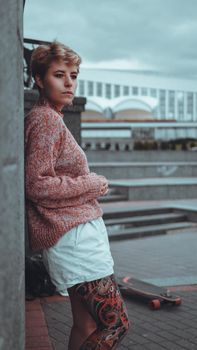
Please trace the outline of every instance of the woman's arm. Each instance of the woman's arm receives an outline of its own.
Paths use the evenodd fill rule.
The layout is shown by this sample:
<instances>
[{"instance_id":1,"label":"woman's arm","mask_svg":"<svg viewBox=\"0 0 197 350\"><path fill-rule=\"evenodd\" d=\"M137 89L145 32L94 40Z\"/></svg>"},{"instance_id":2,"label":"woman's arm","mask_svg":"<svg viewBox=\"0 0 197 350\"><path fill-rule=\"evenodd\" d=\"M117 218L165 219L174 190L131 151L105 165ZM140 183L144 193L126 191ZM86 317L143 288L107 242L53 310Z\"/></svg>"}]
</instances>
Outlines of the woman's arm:
<instances>
[{"instance_id":1,"label":"woman's arm","mask_svg":"<svg viewBox=\"0 0 197 350\"><path fill-rule=\"evenodd\" d=\"M27 137L25 157L25 164L26 180L25 178L26 195L29 200L42 206L55 207L60 207L67 206L70 199L70 202L76 201L78 196L79 201L86 201L90 199L99 197L103 181L103 177L94 173L79 176L76 178L72 178L68 176L57 176L54 169L54 164L58 154L58 149L61 145L62 139L65 135L65 130L60 120L58 120L57 116L49 115L42 118L33 120L32 125L28 128L28 124L26 127ZM79 199L80 196L85 196L84 199Z\"/></svg>"}]
</instances>

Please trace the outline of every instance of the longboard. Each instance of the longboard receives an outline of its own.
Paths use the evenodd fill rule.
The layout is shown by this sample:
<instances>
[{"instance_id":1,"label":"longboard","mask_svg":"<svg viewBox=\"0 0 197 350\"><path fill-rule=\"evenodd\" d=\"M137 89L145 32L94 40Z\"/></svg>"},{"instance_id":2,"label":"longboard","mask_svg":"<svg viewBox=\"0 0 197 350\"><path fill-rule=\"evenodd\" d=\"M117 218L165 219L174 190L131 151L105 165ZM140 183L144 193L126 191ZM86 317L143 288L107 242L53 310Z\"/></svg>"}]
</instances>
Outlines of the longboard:
<instances>
[{"instance_id":1,"label":"longboard","mask_svg":"<svg viewBox=\"0 0 197 350\"><path fill-rule=\"evenodd\" d=\"M172 293L167 289L139 280L135 278L133 278L126 276L127 277L119 278L117 279L118 285L122 294L133 297L143 300L148 303L148 304L152 310L160 309L161 305L166 303L178 306L182 303L182 301L180 297Z\"/></svg>"}]
</instances>

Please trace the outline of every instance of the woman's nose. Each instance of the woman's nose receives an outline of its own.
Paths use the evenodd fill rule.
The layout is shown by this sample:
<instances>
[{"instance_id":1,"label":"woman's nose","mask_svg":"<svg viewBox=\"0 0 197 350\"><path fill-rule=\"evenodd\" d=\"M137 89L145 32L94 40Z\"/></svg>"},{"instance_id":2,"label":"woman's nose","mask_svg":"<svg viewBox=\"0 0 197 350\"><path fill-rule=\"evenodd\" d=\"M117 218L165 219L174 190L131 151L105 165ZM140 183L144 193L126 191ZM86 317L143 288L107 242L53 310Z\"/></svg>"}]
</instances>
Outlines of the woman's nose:
<instances>
[{"instance_id":1,"label":"woman's nose","mask_svg":"<svg viewBox=\"0 0 197 350\"><path fill-rule=\"evenodd\" d=\"M66 77L64 83L65 86L71 86L72 85L72 81L70 77Z\"/></svg>"}]
</instances>

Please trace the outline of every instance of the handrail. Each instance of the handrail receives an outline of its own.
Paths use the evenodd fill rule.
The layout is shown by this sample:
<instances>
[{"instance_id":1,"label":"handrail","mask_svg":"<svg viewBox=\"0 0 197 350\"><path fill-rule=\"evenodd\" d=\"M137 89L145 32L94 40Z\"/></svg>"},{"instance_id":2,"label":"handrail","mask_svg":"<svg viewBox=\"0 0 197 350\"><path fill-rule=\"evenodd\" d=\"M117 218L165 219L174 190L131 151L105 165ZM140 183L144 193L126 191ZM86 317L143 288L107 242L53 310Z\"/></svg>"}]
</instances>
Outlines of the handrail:
<instances>
[{"instance_id":1,"label":"handrail","mask_svg":"<svg viewBox=\"0 0 197 350\"><path fill-rule=\"evenodd\" d=\"M25 43L33 44L40 45L45 44L49 44L52 42L40 40L27 38L24 38L23 41Z\"/></svg>"}]
</instances>

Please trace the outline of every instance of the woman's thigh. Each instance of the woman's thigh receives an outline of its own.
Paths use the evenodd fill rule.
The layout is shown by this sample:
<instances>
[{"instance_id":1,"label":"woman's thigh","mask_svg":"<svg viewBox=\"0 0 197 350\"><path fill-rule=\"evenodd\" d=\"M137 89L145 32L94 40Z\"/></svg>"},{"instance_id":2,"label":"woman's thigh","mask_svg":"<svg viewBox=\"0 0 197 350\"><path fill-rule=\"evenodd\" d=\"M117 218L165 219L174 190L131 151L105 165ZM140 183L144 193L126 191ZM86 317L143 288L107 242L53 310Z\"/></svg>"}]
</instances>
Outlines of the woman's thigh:
<instances>
[{"instance_id":1,"label":"woman's thigh","mask_svg":"<svg viewBox=\"0 0 197 350\"><path fill-rule=\"evenodd\" d=\"M92 317L82 299L79 295L75 293L76 286L75 286L68 289L69 296L71 304L72 313L73 317L73 326L79 330L83 335L87 337L93 332L94 332L97 327L96 323Z\"/></svg>"},{"instance_id":2,"label":"woman's thigh","mask_svg":"<svg viewBox=\"0 0 197 350\"><path fill-rule=\"evenodd\" d=\"M129 324L127 310L114 277L113 275L93 281L82 283L76 286L75 290L75 294L79 296L84 304L85 308L87 309L94 320L98 328L103 329L115 329L121 327L128 329Z\"/></svg>"}]
</instances>

